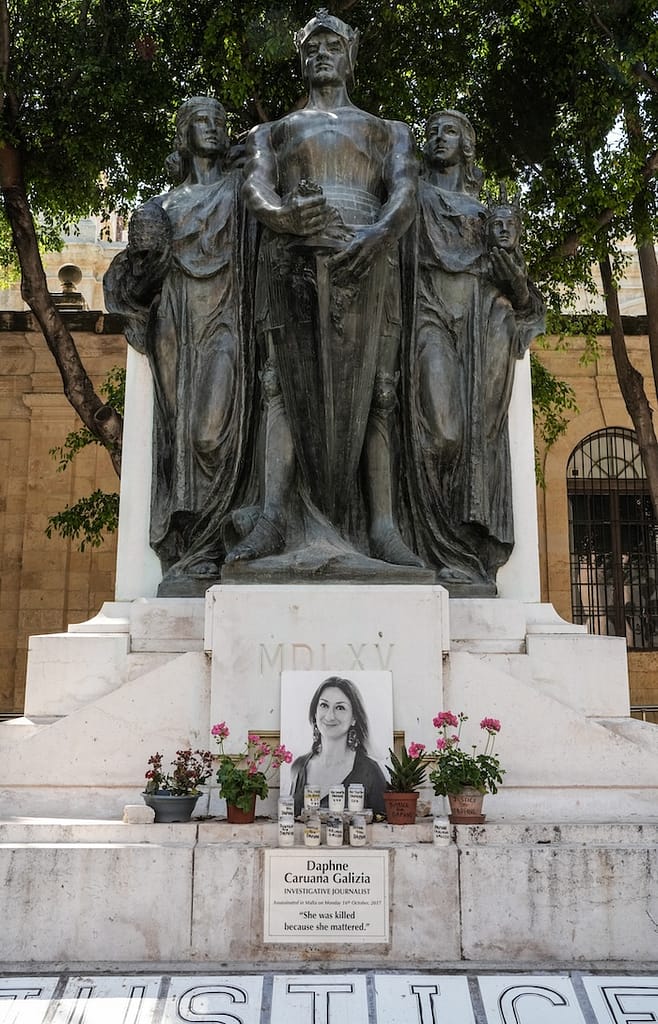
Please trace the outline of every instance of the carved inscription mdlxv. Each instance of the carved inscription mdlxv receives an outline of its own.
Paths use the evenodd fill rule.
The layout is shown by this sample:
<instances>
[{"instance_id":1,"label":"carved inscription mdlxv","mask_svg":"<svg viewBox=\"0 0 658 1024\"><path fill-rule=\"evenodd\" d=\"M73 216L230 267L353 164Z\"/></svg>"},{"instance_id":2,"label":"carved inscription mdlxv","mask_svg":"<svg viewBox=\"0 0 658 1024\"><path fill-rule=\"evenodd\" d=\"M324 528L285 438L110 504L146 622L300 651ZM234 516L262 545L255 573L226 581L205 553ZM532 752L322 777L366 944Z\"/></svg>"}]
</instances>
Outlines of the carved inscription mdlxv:
<instances>
[{"instance_id":1,"label":"carved inscription mdlxv","mask_svg":"<svg viewBox=\"0 0 658 1024\"><path fill-rule=\"evenodd\" d=\"M339 668L354 671L386 671L392 669L395 643L348 643L344 645L333 645L322 643L314 645L302 642L285 643L260 643L259 648L259 674L262 676L287 670L311 671L316 670L326 670Z\"/></svg>"}]
</instances>

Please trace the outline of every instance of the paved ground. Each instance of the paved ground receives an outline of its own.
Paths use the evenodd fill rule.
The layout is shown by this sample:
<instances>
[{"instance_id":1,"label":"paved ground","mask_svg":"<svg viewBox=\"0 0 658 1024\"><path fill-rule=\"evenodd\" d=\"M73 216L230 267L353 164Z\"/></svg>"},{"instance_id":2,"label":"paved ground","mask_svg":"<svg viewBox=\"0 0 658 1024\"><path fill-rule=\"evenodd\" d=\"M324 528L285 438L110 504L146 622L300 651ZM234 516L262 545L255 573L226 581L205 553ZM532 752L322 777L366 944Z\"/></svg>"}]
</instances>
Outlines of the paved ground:
<instances>
[{"instance_id":1,"label":"paved ground","mask_svg":"<svg viewBox=\"0 0 658 1024\"><path fill-rule=\"evenodd\" d=\"M253 973L150 973L121 974L110 971L89 974L49 971L32 974L0 969L0 1024L176 1024L182 1022L229 1024L634 1024L658 1022L658 969L653 965L653 974L637 968L615 974L581 971L500 974L470 972L424 974L366 971L338 973L271 972Z\"/></svg>"}]
</instances>

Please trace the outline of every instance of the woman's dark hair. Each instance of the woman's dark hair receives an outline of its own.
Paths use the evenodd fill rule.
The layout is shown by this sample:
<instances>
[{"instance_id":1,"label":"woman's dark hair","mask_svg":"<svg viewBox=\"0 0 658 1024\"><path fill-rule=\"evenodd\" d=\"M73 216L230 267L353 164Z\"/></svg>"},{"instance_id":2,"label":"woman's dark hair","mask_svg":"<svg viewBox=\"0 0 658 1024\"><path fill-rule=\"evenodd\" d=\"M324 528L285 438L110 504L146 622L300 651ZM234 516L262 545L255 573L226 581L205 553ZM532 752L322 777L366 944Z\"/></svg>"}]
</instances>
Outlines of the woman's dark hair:
<instances>
[{"instance_id":1,"label":"woman's dark hair","mask_svg":"<svg viewBox=\"0 0 658 1024\"><path fill-rule=\"evenodd\" d=\"M358 747L367 755L368 727L368 717L359 691L354 683L345 678L334 676L324 680L316 690L311 700L309 708L309 721L315 731L317 709L322 694L327 688L332 687L339 689L350 702L355 722L353 727ZM314 732L314 738L311 751L313 755L318 753L321 748L321 737Z\"/></svg>"}]
</instances>

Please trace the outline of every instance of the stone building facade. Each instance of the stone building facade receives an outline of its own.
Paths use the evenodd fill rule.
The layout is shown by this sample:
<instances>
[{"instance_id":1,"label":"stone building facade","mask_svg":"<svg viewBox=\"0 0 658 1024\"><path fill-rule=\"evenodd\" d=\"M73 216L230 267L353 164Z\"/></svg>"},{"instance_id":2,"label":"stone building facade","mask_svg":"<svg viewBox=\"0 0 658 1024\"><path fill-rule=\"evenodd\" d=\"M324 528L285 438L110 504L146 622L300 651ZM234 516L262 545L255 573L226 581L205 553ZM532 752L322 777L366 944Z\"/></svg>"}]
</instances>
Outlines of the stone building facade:
<instances>
[{"instance_id":1,"label":"stone building facade","mask_svg":"<svg viewBox=\"0 0 658 1024\"><path fill-rule=\"evenodd\" d=\"M28 639L33 634L65 631L69 623L89 619L113 593L116 544L112 536L101 547L80 552L73 543L45 535L48 517L97 489L118 490L118 482L107 454L98 445L85 448L65 471L59 472L49 450L63 443L68 433L81 425L62 392L62 384L53 359L30 313L0 313L0 464L4 468L0 478L0 713L22 711ZM125 341L100 313L84 312L68 318L88 372L97 386L111 367L125 363Z\"/></svg>"},{"instance_id":2,"label":"stone building facade","mask_svg":"<svg viewBox=\"0 0 658 1024\"><path fill-rule=\"evenodd\" d=\"M618 386L609 340L603 336L599 341L599 354L596 360L582 363L586 342L581 338L570 338L566 348L541 350L540 359L551 371L571 384L575 392L578 412L571 415L566 432L542 458L546 488L538 488L538 504L542 593L544 599L551 601L560 615L567 619L573 619L575 594L570 563L570 549L573 554L573 538L569 520L570 499L569 466L573 455L587 438L605 431L611 434L616 431L632 432L632 424ZM629 648L629 670L632 706L658 706L658 650L653 650ZM646 333L630 333L645 328L642 318L628 318L625 324L630 359L644 377L652 409L658 408L652 374ZM647 712L647 720L657 721L656 712ZM634 639L628 635L629 645Z\"/></svg>"}]
</instances>

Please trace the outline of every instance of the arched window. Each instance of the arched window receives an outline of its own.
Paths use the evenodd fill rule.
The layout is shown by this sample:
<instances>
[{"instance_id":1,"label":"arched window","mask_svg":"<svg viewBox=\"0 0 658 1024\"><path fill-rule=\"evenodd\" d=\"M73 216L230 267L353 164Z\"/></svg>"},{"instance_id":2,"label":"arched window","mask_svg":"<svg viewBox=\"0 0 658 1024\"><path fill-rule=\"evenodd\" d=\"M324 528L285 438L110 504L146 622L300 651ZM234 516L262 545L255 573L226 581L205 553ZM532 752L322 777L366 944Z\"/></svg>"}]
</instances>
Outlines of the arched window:
<instances>
[{"instance_id":1,"label":"arched window","mask_svg":"<svg viewBox=\"0 0 658 1024\"><path fill-rule=\"evenodd\" d=\"M639 449L634 432L623 428L613 428L589 434L573 451L567 466L567 485L569 509L571 583L573 622L584 623L592 633L625 636L630 649L658 649L658 588L657 528Z\"/></svg>"}]
</instances>

